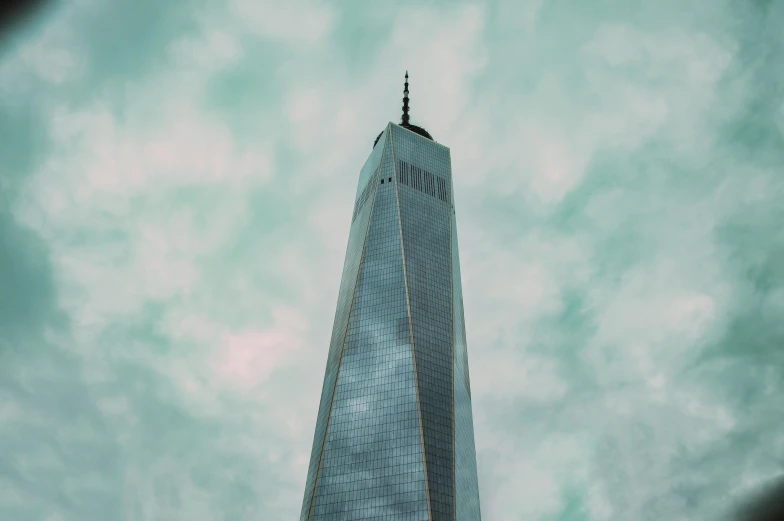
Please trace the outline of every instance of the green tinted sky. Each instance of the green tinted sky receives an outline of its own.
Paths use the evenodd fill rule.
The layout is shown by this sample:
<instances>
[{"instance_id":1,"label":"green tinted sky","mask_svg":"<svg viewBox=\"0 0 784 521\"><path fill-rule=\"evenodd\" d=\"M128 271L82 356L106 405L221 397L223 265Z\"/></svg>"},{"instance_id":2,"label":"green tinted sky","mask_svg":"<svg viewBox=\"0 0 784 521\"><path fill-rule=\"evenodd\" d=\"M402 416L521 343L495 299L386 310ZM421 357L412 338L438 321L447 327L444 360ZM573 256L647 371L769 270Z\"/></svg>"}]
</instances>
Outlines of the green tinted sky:
<instances>
[{"instance_id":1,"label":"green tinted sky","mask_svg":"<svg viewBox=\"0 0 784 521\"><path fill-rule=\"evenodd\" d=\"M734 503L784 472L784 92L784 2L727 0L594 1L536 0L481 4L225 0L180 2L75 0L51 6L0 42L0 518L12 521L291 520L299 513L358 173L380 129L399 118L403 71L411 73L412 119L452 149L483 514L485 520L718 520Z\"/></svg>"}]
</instances>

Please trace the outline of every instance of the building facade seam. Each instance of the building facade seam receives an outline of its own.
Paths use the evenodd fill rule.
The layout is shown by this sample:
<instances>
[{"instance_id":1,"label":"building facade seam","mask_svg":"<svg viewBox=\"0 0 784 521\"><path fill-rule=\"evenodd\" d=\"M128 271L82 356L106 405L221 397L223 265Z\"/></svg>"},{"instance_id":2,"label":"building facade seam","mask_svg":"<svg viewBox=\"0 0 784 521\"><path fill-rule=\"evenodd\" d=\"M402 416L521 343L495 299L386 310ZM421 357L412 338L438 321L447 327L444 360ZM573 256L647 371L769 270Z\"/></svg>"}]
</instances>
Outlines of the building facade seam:
<instances>
[{"instance_id":1,"label":"building facade seam","mask_svg":"<svg viewBox=\"0 0 784 521\"><path fill-rule=\"evenodd\" d=\"M452 420L452 443L453 449L452 453L453 503L453 511L456 520L457 518L457 472L456 459L457 449L455 432L456 424L455 398L456 394L455 383L457 379L455 373L455 338L454 331L456 326L455 322L454 307L454 284L453 247L453 232L454 221L450 214L449 223L449 238L450 292L450 312L452 319L452 325L450 333L451 356L452 370L452 409L453 413ZM451 170L451 156L449 160L450 167L449 176L450 188L453 192L453 178ZM452 197L451 214L454 215L454 197Z\"/></svg>"},{"instance_id":2,"label":"building facade seam","mask_svg":"<svg viewBox=\"0 0 784 521\"><path fill-rule=\"evenodd\" d=\"M363 240L361 253L358 266L348 317L346 323L346 330L344 334L338 366L332 393L332 398L330 402L330 408L327 417L327 423L325 430L319 458L319 464L317 468L313 491L306 521L310 521L315 503L325 447L332 418L332 409L334 404L337 387L339 380L347 338L348 330L351 323L351 318L354 312L354 302L359 285L358 283L362 268L363 261L375 203L378 192L377 185L373 190L373 198L369 210L368 223ZM380 172L386 150L382 151L378 169ZM372 176L369 182L372 182L376 176Z\"/></svg>"}]
</instances>

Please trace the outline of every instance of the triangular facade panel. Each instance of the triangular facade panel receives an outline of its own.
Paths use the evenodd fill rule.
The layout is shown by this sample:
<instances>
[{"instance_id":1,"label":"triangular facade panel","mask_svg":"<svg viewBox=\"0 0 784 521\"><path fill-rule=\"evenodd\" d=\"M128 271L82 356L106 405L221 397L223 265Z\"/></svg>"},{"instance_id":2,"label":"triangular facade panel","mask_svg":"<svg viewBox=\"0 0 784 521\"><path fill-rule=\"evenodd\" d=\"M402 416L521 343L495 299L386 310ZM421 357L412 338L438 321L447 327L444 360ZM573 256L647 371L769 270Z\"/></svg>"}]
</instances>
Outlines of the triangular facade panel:
<instances>
[{"instance_id":1,"label":"triangular facade panel","mask_svg":"<svg viewBox=\"0 0 784 521\"><path fill-rule=\"evenodd\" d=\"M364 204L359 209L360 195L368 186L372 192L369 197L375 196L375 184L368 184L371 177L377 177L384 147L379 145L373 152L366 162L360 174L360 186L357 194L344 264L326 368L322 389L321 396L301 513L301 521L309 520L315 486L322 455L329 415L331 410L338 370L347 331L347 327L359 272L360 263L368 230L371 205Z\"/></svg>"},{"instance_id":2,"label":"triangular facade panel","mask_svg":"<svg viewBox=\"0 0 784 521\"><path fill-rule=\"evenodd\" d=\"M398 209L394 183L390 145L387 140L378 172L367 181L374 184L372 197L363 203L369 213L369 224L364 242L345 340L339 361L334 393L312 502L306 518L313 521L377 519L427 521L428 514L416 383L406 296Z\"/></svg>"}]
</instances>

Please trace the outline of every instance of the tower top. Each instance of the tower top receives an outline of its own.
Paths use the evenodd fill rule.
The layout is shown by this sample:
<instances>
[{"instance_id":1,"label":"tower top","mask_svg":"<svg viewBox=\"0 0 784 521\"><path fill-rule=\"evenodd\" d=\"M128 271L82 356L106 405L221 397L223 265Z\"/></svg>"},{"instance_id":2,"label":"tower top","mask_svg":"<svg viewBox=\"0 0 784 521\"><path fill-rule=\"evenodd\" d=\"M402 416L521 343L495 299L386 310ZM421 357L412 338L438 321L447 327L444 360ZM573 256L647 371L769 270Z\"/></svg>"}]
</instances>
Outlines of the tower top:
<instances>
[{"instance_id":1,"label":"tower top","mask_svg":"<svg viewBox=\"0 0 784 521\"><path fill-rule=\"evenodd\" d=\"M408 76L408 71L406 70L404 87L403 108L402 106L403 111L400 126L432 141L434 141L431 135L423 128L419 126L411 124L410 121L409 110L410 112L409 101ZM375 147L384 131L377 136L373 146L375 149Z\"/></svg>"}]
</instances>

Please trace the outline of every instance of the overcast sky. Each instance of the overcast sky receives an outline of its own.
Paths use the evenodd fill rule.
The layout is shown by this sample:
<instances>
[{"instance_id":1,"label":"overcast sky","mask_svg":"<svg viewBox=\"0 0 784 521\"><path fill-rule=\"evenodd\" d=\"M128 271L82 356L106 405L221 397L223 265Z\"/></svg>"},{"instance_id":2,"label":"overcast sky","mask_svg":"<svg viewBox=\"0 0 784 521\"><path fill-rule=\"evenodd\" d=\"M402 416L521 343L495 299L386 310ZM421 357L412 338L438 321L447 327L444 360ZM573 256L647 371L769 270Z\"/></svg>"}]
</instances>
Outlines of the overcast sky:
<instances>
[{"instance_id":1,"label":"overcast sky","mask_svg":"<svg viewBox=\"0 0 784 521\"><path fill-rule=\"evenodd\" d=\"M510 0L501 3L399 2L78 0L53 4L0 40L0 519L11 521L298 520L359 170L387 121L399 122L404 70L410 71L412 118L452 151L483 519L487 521L715 520L784 473L784 38L784 2L773 0L616 1Z\"/></svg>"}]
</instances>

